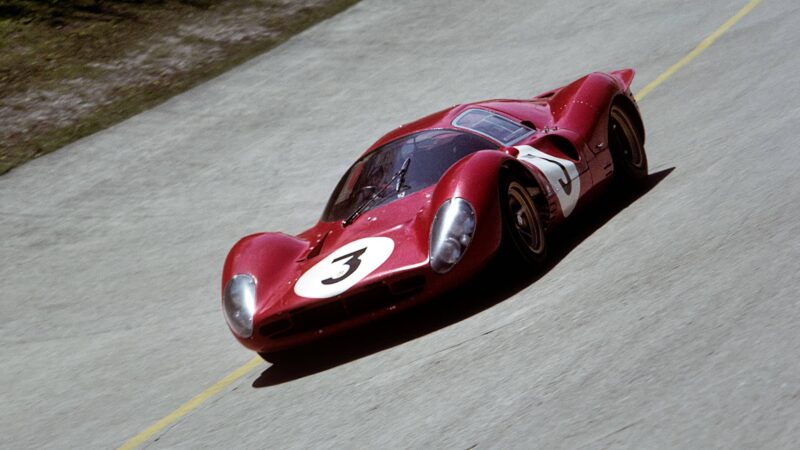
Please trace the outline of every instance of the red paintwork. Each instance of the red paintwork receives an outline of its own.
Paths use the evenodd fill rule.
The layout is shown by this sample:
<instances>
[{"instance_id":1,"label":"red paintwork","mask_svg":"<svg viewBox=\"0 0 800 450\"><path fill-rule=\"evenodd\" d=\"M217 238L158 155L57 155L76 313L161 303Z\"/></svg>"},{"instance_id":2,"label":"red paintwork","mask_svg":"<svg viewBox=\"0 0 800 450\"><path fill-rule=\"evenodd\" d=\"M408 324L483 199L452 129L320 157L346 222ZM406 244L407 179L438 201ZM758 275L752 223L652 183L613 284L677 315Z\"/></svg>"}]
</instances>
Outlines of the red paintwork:
<instances>
[{"instance_id":1,"label":"red paintwork","mask_svg":"<svg viewBox=\"0 0 800 450\"><path fill-rule=\"evenodd\" d=\"M530 172L546 193L551 213L547 227L552 228L564 219L558 200L546 177L536 166L516 158L520 151L515 148L501 147L500 150L485 150L470 154L452 166L437 184L370 211L346 228L339 222L321 222L295 237L279 233L261 233L245 237L234 245L225 262L222 279L222 286L236 273L248 273L255 276L257 301L253 337L246 339L236 338L246 347L261 352L285 349L364 322L433 297L452 288L484 267L499 247L501 235L498 174L503 165L516 165ZM626 99L636 109L629 87L634 73L632 69L609 73L591 73L568 85L527 100L494 100L454 106L397 128L376 141L367 152L405 135L427 129L452 127L451 122L465 109L477 107L494 111L517 122L530 121L538 131L515 145L529 145L558 158L567 158L556 141L568 142L580 156L580 161L574 161L581 175L578 207L613 174L613 168L607 144L607 115L614 99ZM294 294L294 284L302 274L336 249L354 240L372 236L387 236L395 242L394 252L388 260L345 293L326 299L309 299ZM433 272L428 265L429 234L433 218L442 202L453 197L460 197L469 201L476 211L477 224L474 238L463 259L449 272L443 275ZM300 333L277 338L262 336L259 331L260 326L282 320L281 324L289 324L290 311L356 298L362 291L377 288L374 301L383 303L371 312L352 316ZM424 280L423 290L404 295L402 280ZM397 298L388 296L394 290Z\"/></svg>"}]
</instances>

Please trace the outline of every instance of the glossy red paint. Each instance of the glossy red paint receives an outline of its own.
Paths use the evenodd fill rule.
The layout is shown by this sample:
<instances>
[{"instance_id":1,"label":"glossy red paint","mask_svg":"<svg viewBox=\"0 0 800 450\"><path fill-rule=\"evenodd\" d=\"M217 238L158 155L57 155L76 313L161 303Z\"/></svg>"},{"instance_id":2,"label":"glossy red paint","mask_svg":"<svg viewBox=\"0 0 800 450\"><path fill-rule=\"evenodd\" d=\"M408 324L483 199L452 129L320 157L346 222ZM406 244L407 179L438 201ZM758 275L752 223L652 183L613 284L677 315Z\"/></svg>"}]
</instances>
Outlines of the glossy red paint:
<instances>
[{"instance_id":1,"label":"glossy red paint","mask_svg":"<svg viewBox=\"0 0 800 450\"><path fill-rule=\"evenodd\" d=\"M347 227L340 222L320 222L295 237L280 233L261 233L245 237L234 245L224 263L222 286L235 274L251 274L256 280L256 306L252 338L236 338L245 346L261 353L286 349L402 309L446 292L482 269L498 250L502 232L499 184L499 176L502 170L517 170L530 175L539 185L549 206L546 228L557 226L572 211L565 209L565 202L577 202L577 208L614 173L608 148L607 117L613 101L625 101L639 114L629 88L634 73L632 68L609 73L591 73L565 86L530 99L516 100L494 100L454 106L397 128L376 141L365 153L409 134L431 129L452 129L454 119L467 109L476 108L492 111L518 123L534 127L536 132L507 148L499 143L499 150L482 150L468 155L452 165L434 185L367 212ZM344 292L324 298L304 298L294 290L299 278L342 246L361 238L387 237L395 244L388 259ZM445 274L434 273L429 264L429 242L432 223L440 205L455 197L465 199L475 210L476 224L474 236L461 261ZM565 184L554 183L553 172L559 166L567 177L575 173L575 179ZM579 189L566 193L577 185Z\"/></svg>"}]
</instances>

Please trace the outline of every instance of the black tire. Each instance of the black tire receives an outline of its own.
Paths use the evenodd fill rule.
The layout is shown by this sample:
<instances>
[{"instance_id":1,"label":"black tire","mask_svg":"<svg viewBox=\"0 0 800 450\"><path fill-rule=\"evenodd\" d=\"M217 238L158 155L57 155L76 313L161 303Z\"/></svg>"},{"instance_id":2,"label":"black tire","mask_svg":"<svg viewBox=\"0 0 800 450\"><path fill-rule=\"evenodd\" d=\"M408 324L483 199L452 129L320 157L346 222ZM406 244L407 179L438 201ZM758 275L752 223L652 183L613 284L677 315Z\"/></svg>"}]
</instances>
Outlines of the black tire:
<instances>
[{"instance_id":1,"label":"black tire","mask_svg":"<svg viewBox=\"0 0 800 450\"><path fill-rule=\"evenodd\" d=\"M531 194L531 190L537 189L521 177L510 174L505 174L501 177L500 190L501 211L503 226L502 248L511 257L517 257L524 262L539 267L547 258L547 242L542 217Z\"/></svg>"},{"instance_id":2,"label":"black tire","mask_svg":"<svg viewBox=\"0 0 800 450\"><path fill-rule=\"evenodd\" d=\"M617 185L640 186L648 176L648 165L645 151L641 136L637 133L634 121L620 104L616 103L611 108L608 121L608 141L614 167L614 177Z\"/></svg>"}]
</instances>

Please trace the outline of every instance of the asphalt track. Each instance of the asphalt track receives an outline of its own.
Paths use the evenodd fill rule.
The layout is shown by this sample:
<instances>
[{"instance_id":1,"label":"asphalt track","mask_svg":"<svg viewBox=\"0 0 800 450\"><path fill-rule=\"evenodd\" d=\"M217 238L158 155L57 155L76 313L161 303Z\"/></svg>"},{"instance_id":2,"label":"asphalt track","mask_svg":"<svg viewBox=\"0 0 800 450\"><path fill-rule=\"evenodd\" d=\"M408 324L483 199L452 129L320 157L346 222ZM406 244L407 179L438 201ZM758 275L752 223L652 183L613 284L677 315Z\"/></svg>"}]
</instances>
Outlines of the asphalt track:
<instances>
[{"instance_id":1,"label":"asphalt track","mask_svg":"<svg viewBox=\"0 0 800 450\"><path fill-rule=\"evenodd\" d=\"M300 231L314 222L336 180L356 155L393 126L455 103L486 98L530 96L591 71L636 67L635 92L657 78L746 5L747 1L661 2L393 1L364 0L348 11L305 32L275 50L158 107L0 177L0 362L0 448L113 448L126 443L165 448L795 448L800 440L800 192L796 138L799 120L800 6L792 0L765 0L651 90L641 104L648 135L652 187L642 195L578 217L559 237L553 264L538 276L487 276L447 299L349 337L290 367L256 362L229 335L218 307L219 274L226 251L239 236L262 230Z\"/></svg>"}]
</instances>

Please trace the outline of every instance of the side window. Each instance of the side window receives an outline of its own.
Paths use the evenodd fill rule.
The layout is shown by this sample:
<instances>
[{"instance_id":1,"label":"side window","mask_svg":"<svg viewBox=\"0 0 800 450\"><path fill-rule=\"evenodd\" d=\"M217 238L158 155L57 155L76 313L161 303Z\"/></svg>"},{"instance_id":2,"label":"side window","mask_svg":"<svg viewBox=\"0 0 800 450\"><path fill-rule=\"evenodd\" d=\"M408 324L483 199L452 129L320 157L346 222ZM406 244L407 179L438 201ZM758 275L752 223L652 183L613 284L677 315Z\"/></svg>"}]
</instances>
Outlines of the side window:
<instances>
[{"instance_id":1,"label":"side window","mask_svg":"<svg viewBox=\"0 0 800 450\"><path fill-rule=\"evenodd\" d=\"M467 129L494 139L500 142L504 145L508 146L535 132L534 129L495 113L480 109L468 109L460 114L452 123L456 127Z\"/></svg>"},{"instance_id":2,"label":"side window","mask_svg":"<svg viewBox=\"0 0 800 450\"><path fill-rule=\"evenodd\" d=\"M343 202L350 194L359 180L364 176L363 171L364 165L366 161L362 161L357 163L350 171L335 201L337 203Z\"/></svg>"}]
</instances>

